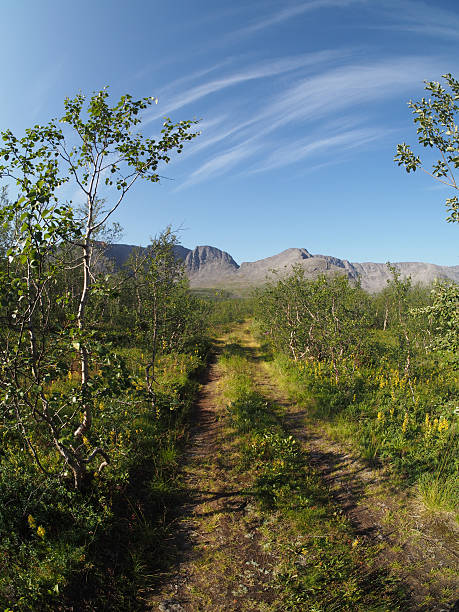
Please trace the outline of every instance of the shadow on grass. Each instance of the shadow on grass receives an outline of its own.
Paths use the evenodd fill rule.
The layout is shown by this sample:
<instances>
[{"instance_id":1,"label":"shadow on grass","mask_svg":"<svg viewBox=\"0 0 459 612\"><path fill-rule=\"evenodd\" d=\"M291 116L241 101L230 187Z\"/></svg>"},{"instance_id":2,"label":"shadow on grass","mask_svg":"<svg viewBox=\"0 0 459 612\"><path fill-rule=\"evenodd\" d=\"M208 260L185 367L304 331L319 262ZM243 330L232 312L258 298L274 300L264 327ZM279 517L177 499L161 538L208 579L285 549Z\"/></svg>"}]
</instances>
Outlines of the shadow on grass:
<instances>
[{"instance_id":1,"label":"shadow on grass","mask_svg":"<svg viewBox=\"0 0 459 612\"><path fill-rule=\"evenodd\" d=\"M160 583L163 575L174 569L179 557L173 543L175 536L175 524L179 517L181 508L186 508L189 496L180 481L181 459L176 457L189 446L188 436L184 435L184 426L190 428L192 438L199 428L192 425L196 422L197 401L190 396L196 396L197 383L207 384L211 369L208 365L195 372L192 383L184 389L184 412L172 412L172 422L168 419L152 440L144 461L131 468L125 482L100 493L110 503L112 515L110 520L104 522L94 533L88 533L83 566L73 573L65 588L60 605L56 610L71 612L128 612L147 609L147 597ZM157 460L162 448L168 450L168 443L173 445L173 457L163 466ZM209 364L215 362L216 356L213 352L209 357Z\"/></svg>"}]
</instances>

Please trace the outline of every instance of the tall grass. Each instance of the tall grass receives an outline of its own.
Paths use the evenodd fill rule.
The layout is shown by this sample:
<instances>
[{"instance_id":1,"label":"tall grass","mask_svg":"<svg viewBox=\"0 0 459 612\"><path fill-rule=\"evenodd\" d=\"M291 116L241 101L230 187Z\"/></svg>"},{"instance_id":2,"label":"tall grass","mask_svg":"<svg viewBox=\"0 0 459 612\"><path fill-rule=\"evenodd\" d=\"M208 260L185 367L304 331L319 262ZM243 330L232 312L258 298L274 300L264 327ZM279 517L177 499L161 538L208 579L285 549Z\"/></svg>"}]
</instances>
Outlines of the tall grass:
<instances>
[{"instance_id":1,"label":"tall grass","mask_svg":"<svg viewBox=\"0 0 459 612\"><path fill-rule=\"evenodd\" d=\"M418 376L409 377L397 368L382 364L377 366L371 364L356 366L353 362L342 360L338 380L335 369L329 363L306 361L297 363L277 354L272 366L278 377L292 398L308 407L310 416L324 423L333 436L352 442L360 450L362 457L372 463L383 462L390 467L409 485L418 485L422 495L430 507L434 498L436 507L452 511L457 503L457 473L459 453L459 441L457 433L457 402L458 376L453 369L433 367L418 370Z\"/></svg>"}]
</instances>

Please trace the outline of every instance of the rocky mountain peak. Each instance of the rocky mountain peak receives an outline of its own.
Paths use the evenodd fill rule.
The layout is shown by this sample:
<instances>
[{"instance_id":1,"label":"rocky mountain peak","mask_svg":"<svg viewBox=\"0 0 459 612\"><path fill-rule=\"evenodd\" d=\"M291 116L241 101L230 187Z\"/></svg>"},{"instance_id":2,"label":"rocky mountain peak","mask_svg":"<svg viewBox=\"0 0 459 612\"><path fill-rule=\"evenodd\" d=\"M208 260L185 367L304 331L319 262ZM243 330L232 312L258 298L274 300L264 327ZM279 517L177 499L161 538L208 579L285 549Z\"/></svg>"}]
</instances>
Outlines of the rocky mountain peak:
<instances>
[{"instance_id":1,"label":"rocky mountain peak","mask_svg":"<svg viewBox=\"0 0 459 612\"><path fill-rule=\"evenodd\" d=\"M229 253L208 245L198 246L191 250L176 244L174 251L176 257L184 261L186 271L191 287L223 287L230 288L258 286L264 284L274 271L279 275L289 274L294 266L300 266L304 271L306 278L315 278L319 275L329 275L342 274L353 280L359 279L363 288L370 292L378 291L387 286L387 281L391 279L386 264L369 262L359 263L351 262L327 255L313 255L304 248L290 248L272 256L252 262L243 262L240 267ZM418 262L400 262L395 264L404 278L410 276L413 283L427 284L436 279L450 279L459 283L459 266L442 266ZM108 246L105 250L105 255L118 269L124 264L135 246L119 244Z\"/></svg>"},{"instance_id":2,"label":"rocky mountain peak","mask_svg":"<svg viewBox=\"0 0 459 612\"><path fill-rule=\"evenodd\" d=\"M206 245L204 246L198 246L187 254L184 260L186 269L189 275L203 272L207 275L217 273L227 274L238 270L239 266L230 255L226 252L211 246Z\"/></svg>"}]
</instances>

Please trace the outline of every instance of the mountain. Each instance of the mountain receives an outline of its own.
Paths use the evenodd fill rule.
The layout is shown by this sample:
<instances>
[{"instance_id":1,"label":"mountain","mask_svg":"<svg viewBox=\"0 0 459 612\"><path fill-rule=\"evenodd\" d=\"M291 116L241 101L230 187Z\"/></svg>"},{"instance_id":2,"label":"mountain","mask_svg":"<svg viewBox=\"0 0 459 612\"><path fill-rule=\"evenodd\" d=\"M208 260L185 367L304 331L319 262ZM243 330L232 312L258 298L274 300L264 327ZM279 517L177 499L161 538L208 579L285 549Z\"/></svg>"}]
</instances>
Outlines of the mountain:
<instances>
[{"instance_id":1,"label":"mountain","mask_svg":"<svg viewBox=\"0 0 459 612\"><path fill-rule=\"evenodd\" d=\"M429 284L436 280L444 280L449 279L459 283L459 266L441 266L429 263L413 262L398 262L394 264L401 273L402 278L406 278L410 276L413 283L422 285ZM387 282L391 277L386 264L368 262L352 264L355 271L361 279L361 283L363 288L371 292L378 291L386 286Z\"/></svg>"},{"instance_id":2,"label":"mountain","mask_svg":"<svg viewBox=\"0 0 459 612\"><path fill-rule=\"evenodd\" d=\"M207 280L217 279L237 272L239 266L229 254L214 247L208 246L199 246L187 253L184 261L191 284L194 279L201 283Z\"/></svg>"},{"instance_id":3,"label":"mountain","mask_svg":"<svg viewBox=\"0 0 459 612\"><path fill-rule=\"evenodd\" d=\"M386 264L369 262L354 263L331 256L323 255L313 255L303 248L290 248L276 255L252 262L244 262L239 266L229 253L212 246L199 246L192 250L177 244L174 248L175 255L184 261L191 288L221 287L234 289L262 285L269 277L273 278L273 270L279 275L287 275L294 265L302 267L307 278L314 278L321 274L329 275L342 274L353 280L359 279L363 288L370 292L376 292L384 288L391 276ZM459 283L459 266L439 266L434 264L418 262L394 262L403 278L411 276L413 283L428 284L437 279L450 279ZM126 261L134 248L143 248L122 244L116 244L107 246L105 255L114 262L115 267L121 267Z\"/></svg>"},{"instance_id":4,"label":"mountain","mask_svg":"<svg viewBox=\"0 0 459 612\"><path fill-rule=\"evenodd\" d=\"M291 270L293 266L299 266L304 269L307 278L314 278L321 274L330 275L337 274L345 274L350 278L356 279L357 275L354 271L351 264L347 261L328 256L317 255L313 255L303 248L290 248L276 255L254 262L249 262L241 264L238 273L241 279L245 277L247 284L263 284L266 280L266 276L272 276L272 271L275 270L277 274L287 274Z\"/></svg>"},{"instance_id":5,"label":"mountain","mask_svg":"<svg viewBox=\"0 0 459 612\"><path fill-rule=\"evenodd\" d=\"M117 269L126 264L132 252L136 249L143 253L146 249L145 247L139 247L135 245L119 244L110 244L105 246L104 253L105 257L112 261ZM180 259L185 260L186 257L191 250L181 245L175 245L173 248L176 256Z\"/></svg>"}]
</instances>

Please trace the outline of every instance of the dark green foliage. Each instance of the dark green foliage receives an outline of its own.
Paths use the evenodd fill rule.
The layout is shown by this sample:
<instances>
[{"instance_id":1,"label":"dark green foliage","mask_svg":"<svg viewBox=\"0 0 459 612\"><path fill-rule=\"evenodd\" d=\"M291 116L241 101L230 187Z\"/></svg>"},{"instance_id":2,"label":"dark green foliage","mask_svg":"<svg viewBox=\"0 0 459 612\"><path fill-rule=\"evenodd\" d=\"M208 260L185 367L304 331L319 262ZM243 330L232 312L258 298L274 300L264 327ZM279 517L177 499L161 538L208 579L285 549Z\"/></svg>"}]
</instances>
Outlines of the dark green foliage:
<instances>
[{"instance_id":1,"label":"dark green foliage","mask_svg":"<svg viewBox=\"0 0 459 612\"><path fill-rule=\"evenodd\" d=\"M167 513L174 505L179 489L177 477L178 457L185 419L196 390L196 383L190 379L203 362L193 354L179 356L175 354L165 358L158 375L158 388L155 411L146 400L142 384L134 394L121 393L116 401L109 396L98 403L94 426L112 461L101 474L95 473L92 481L84 492L75 491L56 476L48 477L42 474L19 436L14 437L4 428L0 461L0 534L1 538L0 605L17 610L52 610L59 606L76 607L80 610L109 609L115 610L136 609L139 593L149 580L150 573L162 567L158 555L167 532ZM123 349L125 361L137 365L141 359L141 349ZM137 368L129 368L129 374L135 381ZM46 466L55 460L50 448Z\"/></svg>"},{"instance_id":2,"label":"dark green foliage","mask_svg":"<svg viewBox=\"0 0 459 612\"><path fill-rule=\"evenodd\" d=\"M443 282L441 283L436 283L432 291L433 297L433 304L414 310L414 314L418 317L427 315L432 324L432 340L429 346L432 350L438 352L448 361L459 367L459 285L452 283Z\"/></svg>"}]
</instances>

